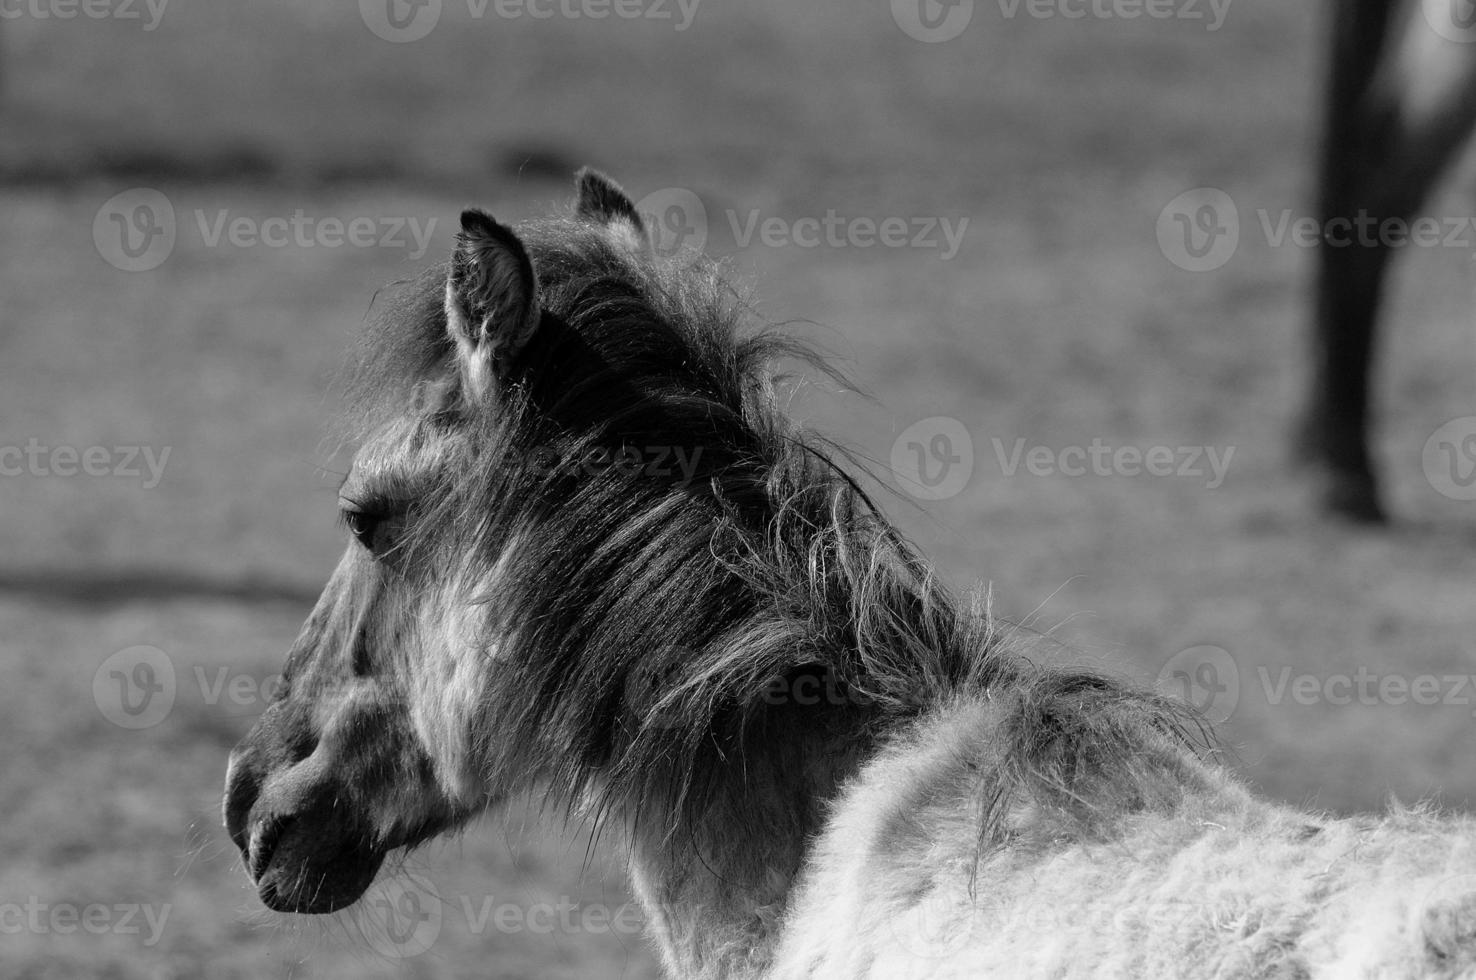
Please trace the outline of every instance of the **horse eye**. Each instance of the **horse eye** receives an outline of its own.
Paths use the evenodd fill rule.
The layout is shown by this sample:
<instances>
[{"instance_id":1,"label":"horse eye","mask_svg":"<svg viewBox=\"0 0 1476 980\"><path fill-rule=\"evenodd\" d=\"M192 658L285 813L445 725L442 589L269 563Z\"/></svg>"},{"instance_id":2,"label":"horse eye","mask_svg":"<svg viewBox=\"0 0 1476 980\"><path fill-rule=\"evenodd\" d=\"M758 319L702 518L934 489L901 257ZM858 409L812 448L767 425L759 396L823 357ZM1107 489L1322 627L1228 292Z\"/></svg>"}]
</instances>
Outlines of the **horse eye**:
<instances>
[{"instance_id":1,"label":"horse eye","mask_svg":"<svg viewBox=\"0 0 1476 980\"><path fill-rule=\"evenodd\" d=\"M377 533L384 521L384 515L362 511L345 509L342 513L344 523L359 543L372 552L376 551L376 541Z\"/></svg>"}]
</instances>

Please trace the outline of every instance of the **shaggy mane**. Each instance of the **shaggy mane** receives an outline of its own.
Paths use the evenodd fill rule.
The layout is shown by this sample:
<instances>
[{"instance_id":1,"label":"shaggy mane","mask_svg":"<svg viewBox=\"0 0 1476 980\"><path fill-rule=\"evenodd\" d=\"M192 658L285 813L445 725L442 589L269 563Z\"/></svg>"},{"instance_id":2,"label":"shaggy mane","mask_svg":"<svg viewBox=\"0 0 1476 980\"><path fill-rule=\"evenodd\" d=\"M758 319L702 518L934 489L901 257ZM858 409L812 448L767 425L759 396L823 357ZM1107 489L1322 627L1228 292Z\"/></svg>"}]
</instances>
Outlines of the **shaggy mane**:
<instances>
[{"instance_id":1,"label":"shaggy mane","mask_svg":"<svg viewBox=\"0 0 1476 980\"><path fill-rule=\"evenodd\" d=\"M777 407L773 363L789 357L824 367L806 348L772 332L749 333L750 310L710 263L680 268L632 254L593 225L558 218L519 226L537 271L545 317L493 405L456 407L445 423L472 427L475 452L418 515L413 543L428 568L464 567L470 545L478 582L496 581L494 593L464 596L485 610L486 637L500 658L488 711L500 741L479 746L497 772L542 775L555 799L600 810L619 805L645 818L679 814L663 832L684 837L709 804L712 774L742 766L752 746L783 738L794 712L807 710L839 740L873 748L905 731L931 708L967 696L987 696L1005 711L996 799L1026 798L1073 814L1087 825L1149 805L1177 775L1144 763L1143 746L1164 736L1195 746L1204 732L1187 707L1102 677L1034 664L1017 632L994 618L982 600L959 601L884 516L831 444L793 426ZM349 379L351 418L363 430L405 415L418 387L456 383L442 302L446 269L441 265L381 299ZM808 676L841 695L809 709L765 697ZM625 450L644 462L686 460L690 474L638 472L602 461ZM995 837L1004 806L993 805L980 837Z\"/></svg>"}]
</instances>

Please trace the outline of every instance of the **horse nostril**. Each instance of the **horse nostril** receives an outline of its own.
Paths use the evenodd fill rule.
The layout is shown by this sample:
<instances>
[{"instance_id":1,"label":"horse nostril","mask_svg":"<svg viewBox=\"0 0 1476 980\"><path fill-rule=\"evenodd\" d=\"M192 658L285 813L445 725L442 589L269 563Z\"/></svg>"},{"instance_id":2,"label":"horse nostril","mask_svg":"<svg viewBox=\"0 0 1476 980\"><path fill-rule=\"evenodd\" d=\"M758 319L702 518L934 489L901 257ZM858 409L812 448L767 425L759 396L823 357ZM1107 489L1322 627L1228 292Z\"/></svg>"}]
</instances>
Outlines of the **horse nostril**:
<instances>
[{"instance_id":1,"label":"horse nostril","mask_svg":"<svg viewBox=\"0 0 1476 980\"><path fill-rule=\"evenodd\" d=\"M241 758L233 754L228 770L223 807L224 824L232 841L245 857L247 847L247 825L249 813L259 796L261 784L259 775Z\"/></svg>"},{"instance_id":2,"label":"horse nostril","mask_svg":"<svg viewBox=\"0 0 1476 980\"><path fill-rule=\"evenodd\" d=\"M283 835L295 820L293 816L265 816L257 822L251 836L248 850L243 851L249 875L253 881L258 881L268 866Z\"/></svg>"}]
</instances>

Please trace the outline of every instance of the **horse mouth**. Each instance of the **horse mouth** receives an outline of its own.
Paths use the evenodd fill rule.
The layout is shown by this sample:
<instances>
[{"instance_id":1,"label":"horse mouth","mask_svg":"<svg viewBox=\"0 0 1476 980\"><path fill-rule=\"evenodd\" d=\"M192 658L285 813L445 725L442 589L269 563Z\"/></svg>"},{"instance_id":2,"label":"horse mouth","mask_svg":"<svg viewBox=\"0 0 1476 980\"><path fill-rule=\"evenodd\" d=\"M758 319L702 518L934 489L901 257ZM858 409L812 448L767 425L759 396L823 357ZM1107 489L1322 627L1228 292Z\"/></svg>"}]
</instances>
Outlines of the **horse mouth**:
<instances>
[{"instance_id":1,"label":"horse mouth","mask_svg":"<svg viewBox=\"0 0 1476 980\"><path fill-rule=\"evenodd\" d=\"M271 911L302 914L329 914L355 903L371 885L388 851L367 843L359 834L346 834L331 825L315 825L300 816L266 817L254 829L243 854L250 877L256 884L259 898Z\"/></svg>"}]
</instances>

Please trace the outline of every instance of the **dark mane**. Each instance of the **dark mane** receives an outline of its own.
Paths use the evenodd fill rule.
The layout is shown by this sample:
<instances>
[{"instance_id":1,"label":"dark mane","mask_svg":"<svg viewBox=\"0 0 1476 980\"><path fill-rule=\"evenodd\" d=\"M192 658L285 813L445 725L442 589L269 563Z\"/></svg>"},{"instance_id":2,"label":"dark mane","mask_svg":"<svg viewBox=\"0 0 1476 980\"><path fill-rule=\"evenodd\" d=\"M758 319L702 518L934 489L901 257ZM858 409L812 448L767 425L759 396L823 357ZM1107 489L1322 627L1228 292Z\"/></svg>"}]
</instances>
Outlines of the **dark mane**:
<instances>
[{"instance_id":1,"label":"dark mane","mask_svg":"<svg viewBox=\"0 0 1476 980\"><path fill-rule=\"evenodd\" d=\"M541 775L559 799L700 817L712 774L741 764L750 746L783 737L786 713L803 709L764 697L810 676L841 696L818 707L837 739L875 746L939 704L986 692L1006 708L1000 795L1019 794L1096 819L1152 800L1171 775L1144 763L1143 746L1162 735L1193 744L1202 730L1188 708L1102 677L1038 666L980 600L960 601L892 525L829 444L793 426L777 407L772 364L785 357L820 363L804 348L774 332L746 332L752 317L745 302L709 263L682 269L633 254L589 224L554 219L520 226L538 274L545 320L513 370L514 381L492 409L463 411L458 423L472 427L476 455L419 520L415 544L429 567L454 568L473 541L475 567L497 592L465 596L487 610L487 642L501 642L491 704L499 741L479 748L499 772ZM440 266L381 300L349 381L351 417L365 428L405 413L417 384L447 384L453 373L442 300L446 269ZM659 455L668 467L683 459L690 471L654 472Z\"/></svg>"}]
</instances>

